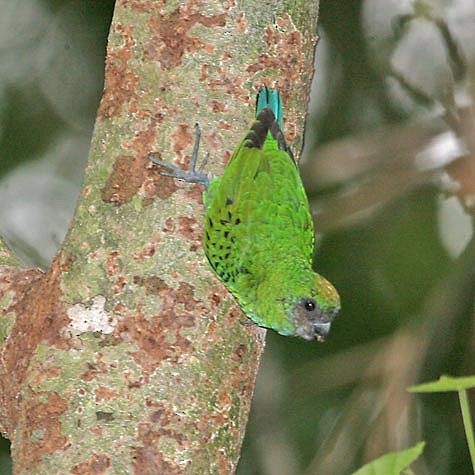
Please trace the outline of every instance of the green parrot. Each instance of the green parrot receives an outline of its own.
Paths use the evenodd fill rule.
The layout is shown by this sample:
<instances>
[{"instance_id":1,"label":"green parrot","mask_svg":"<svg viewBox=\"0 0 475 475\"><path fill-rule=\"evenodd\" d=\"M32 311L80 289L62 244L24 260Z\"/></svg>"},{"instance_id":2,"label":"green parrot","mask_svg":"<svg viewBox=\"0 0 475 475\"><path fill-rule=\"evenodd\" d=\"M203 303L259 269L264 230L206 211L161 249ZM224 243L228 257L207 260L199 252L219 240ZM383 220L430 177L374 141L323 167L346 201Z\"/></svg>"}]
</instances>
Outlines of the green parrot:
<instances>
[{"instance_id":1,"label":"green parrot","mask_svg":"<svg viewBox=\"0 0 475 475\"><path fill-rule=\"evenodd\" d=\"M332 321L340 309L340 298L333 285L312 269L314 245L314 229L307 198L296 163L283 135L283 117L280 93L265 87L258 94L255 121L231 157L222 177L211 178L203 172L206 161L196 170L200 131L196 124L196 139L189 172L150 156L153 162L169 170L161 174L207 186L203 196L206 212L204 230L204 250L210 264L217 276L234 296L250 322L276 331L282 335L295 335L305 339L323 341L329 332Z\"/></svg>"}]
</instances>

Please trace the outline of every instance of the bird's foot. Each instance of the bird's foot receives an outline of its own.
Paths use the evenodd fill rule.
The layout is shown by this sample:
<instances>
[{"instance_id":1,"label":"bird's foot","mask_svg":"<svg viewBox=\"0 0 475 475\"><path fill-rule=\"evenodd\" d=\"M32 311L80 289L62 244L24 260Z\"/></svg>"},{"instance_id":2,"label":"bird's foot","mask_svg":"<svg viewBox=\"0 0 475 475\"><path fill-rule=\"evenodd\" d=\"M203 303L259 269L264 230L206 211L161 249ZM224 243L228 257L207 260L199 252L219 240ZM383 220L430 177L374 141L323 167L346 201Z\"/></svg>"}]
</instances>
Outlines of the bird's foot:
<instances>
[{"instance_id":1,"label":"bird's foot","mask_svg":"<svg viewBox=\"0 0 475 475\"><path fill-rule=\"evenodd\" d=\"M257 323L249 319L247 320L240 319L239 322L242 326L246 327L255 326L257 325Z\"/></svg>"},{"instance_id":2,"label":"bird's foot","mask_svg":"<svg viewBox=\"0 0 475 475\"><path fill-rule=\"evenodd\" d=\"M169 171L160 171L160 175L173 177L190 183L197 183L202 184L207 187L209 186L211 179L210 175L204 173L204 169L208 161L209 154L206 155L198 169L196 169L200 140L201 136L201 132L198 122L195 125L195 141L190 164L190 169L186 171L173 164L168 163L156 158L155 154L152 151L148 156L153 163L161 166L167 169Z\"/></svg>"}]
</instances>

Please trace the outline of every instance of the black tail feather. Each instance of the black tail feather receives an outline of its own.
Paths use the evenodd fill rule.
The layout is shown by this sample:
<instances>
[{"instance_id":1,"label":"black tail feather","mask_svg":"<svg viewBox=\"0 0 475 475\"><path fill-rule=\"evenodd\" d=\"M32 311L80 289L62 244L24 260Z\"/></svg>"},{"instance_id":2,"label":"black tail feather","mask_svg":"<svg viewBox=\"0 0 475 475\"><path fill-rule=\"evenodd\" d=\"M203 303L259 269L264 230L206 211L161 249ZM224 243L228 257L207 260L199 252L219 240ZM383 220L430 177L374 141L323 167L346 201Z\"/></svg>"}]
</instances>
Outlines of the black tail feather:
<instances>
[{"instance_id":1,"label":"black tail feather","mask_svg":"<svg viewBox=\"0 0 475 475\"><path fill-rule=\"evenodd\" d=\"M262 149L267 137L269 131L274 139L277 141L279 149L288 153L292 159L294 159L293 155L285 140L285 138L279 125L270 107L266 107L259 112L254 123L251 128L247 136L245 137L244 146L248 148L257 148Z\"/></svg>"}]
</instances>

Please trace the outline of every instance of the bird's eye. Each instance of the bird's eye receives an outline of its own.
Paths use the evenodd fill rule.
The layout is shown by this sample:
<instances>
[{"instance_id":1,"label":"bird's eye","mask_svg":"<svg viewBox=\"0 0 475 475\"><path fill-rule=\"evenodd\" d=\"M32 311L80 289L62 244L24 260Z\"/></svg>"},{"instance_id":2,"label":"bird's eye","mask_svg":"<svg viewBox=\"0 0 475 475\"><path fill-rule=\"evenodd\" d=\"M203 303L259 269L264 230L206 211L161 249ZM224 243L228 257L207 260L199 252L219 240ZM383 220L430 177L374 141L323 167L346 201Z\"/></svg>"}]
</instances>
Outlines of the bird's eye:
<instances>
[{"instance_id":1,"label":"bird's eye","mask_svg":"<svg viewBox=\"0 0 475 475\"><path fill-rule=\"evenodd\" d=\"M304 306L306 310L310 312L314 311L316 307L316 303L315 300L311 299L306 299L304 302Z\"/></svg>"}]
</instances>

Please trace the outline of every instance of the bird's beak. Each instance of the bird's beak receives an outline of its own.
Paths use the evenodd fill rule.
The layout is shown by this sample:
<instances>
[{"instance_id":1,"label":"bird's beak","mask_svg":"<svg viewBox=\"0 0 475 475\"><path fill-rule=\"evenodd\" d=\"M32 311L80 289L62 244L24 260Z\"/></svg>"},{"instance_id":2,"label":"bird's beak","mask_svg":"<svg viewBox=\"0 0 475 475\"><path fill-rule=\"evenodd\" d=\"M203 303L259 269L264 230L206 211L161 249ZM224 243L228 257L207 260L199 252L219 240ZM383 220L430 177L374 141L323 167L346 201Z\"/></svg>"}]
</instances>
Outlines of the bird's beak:
<instances>
[{"instance_id":1,"label":"bird's beak","mask_svg":"<svg viewBox=\"0 0 475 475\"><path fill-rule=\"evenodd\" d=\"M331 322L321 323L316 322L312 324L312 326L315 332L315 337L319 342L323 342L327 336L330 330L331 326Z\"/></svg>"}]
</instances>

